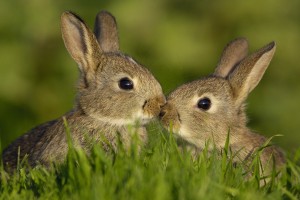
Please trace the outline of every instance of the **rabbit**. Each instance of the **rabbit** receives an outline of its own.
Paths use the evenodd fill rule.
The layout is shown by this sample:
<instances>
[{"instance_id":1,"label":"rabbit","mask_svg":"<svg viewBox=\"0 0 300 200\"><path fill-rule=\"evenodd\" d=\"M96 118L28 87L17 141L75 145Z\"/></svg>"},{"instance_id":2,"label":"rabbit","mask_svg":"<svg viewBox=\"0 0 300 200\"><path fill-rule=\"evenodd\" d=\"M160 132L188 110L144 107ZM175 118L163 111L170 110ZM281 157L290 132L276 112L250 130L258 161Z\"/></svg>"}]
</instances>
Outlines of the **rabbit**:
<instances>
[{"instance_id":1,"label":"rabbit","mask_svg":"<svg viewBox=\"0 0 300 200\"><path fill-rule=\"evenodd\" d=\"M130 144L131 134L136 133L142 144L147 143L147 132L145 126L148 122L158 116L162 105L166 102L162 89L159 83L151 73L144 67L139 64L132 58L120 52L116 21L114 17L107 11L101 11L96 16L94 33L90 30L82 19L72 12L66 11L61 15L61 28L63 41L69 53L78 65L80 73L77 90L77 94L74 108L62 117L45 123L34 128L16 140L3 151L2 158L5 167L7 171L16 170L18 159L22 160L26 155L29 166L33 167L39 164L43 165L47 167L52 163L61 163L65 160L68 150L66 131L63 118L66 119L75 148L80 147L88 152L90 147L86 140L87 137L99 142L103 145L104 150L116 150L119 140L123 143L125 148ZM132 127L130 132L128 126ZM102 141L104 136L105 142Z\"/></svg>"},{"instance_id":2,"label":"rabbit","mask_svg":"<svg viewBox=\"0 0 300 200\"><path fill-rule=\"evenodd\" d=\"M251 161L250 157L254 158L255 152L267 142L266 138L250 130L247 126L247 117L245 111L245 101L248 95L259 83L273 56L276 48L275 42L271 42L251 55L247 56L248 52L248 41L244 38L237 38L231 42L225 47L220 60L213 74L198 80L187 83L180 86L168 95L167 102L162 108L160 115L160 119L164 127L172 131L181 143L188 146L187 149L191 150L192 155L196 155L205 147L211 151L215 147L220 153L224 149L226 140L229 133L229 146L232 152L232 155L237 154L234 158L234 163L245 163L250 167ZM284 154L280 148L275 146L269 146L264 148L260 157L260 161L262 165L260 172L270 173L272 171L273 157L275 162L276 169L280 169L285 162L285 158ZM211 141L214 145L205 146Z\"/></svg>"}]
</instances>

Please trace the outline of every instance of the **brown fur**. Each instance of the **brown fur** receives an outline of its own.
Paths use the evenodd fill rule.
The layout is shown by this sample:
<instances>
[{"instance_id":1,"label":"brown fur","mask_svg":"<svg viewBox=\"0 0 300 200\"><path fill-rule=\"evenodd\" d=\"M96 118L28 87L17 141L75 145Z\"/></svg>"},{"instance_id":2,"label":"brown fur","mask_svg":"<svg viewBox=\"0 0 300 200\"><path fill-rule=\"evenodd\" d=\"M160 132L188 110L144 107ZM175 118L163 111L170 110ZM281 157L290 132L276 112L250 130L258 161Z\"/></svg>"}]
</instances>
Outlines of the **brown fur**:
<instances>
[{"instance_id":1,"label":"brown fur","mask_svg":"<svg viewBox=\"0 0 300 200\"><path fill-rule=\"evenodd\" d=\"M70 12L63 12L61 19L61 24L62 34L65 45L73 59L77 62L80 70L80 76L78 84L78 91L74 109L64 115L70 129L71 137L76 148L80 146L88 151L91 147L85 138L93 139L94 141L103 141L101 138L105 137L111 144L102 143L105 149L111 146L116 150L118 133L125 147L129 145L132 132L136 132L143 143L147 142L147 134L144 125L158 115L161 107L166 102L160 85L150 72L145 68L137 63L131 58L123 54L119 50L119 45L116 22L113 16L107 12L103 11L97 15L95 25L95 35L78 16ZM7 171L13 171L17 165L18 155L21 160L27 155L29 165L34 166L38 163L48 166L51 162L61 162L65 159L68 149L66 132L63 120L63 116L57 119L38 126L19 138L6 148L2 154L4 165ZM119 87L119 80L125 77L131 79L134 84L134 89L130 90L124 90ZM128 126L133 126L133 130L128 132ZM17 153L20 147L20 154Z\"/></svg>"},{"instance_id":2,"label":"brown fur","mask_svg":"<svg viewBox=\"0 0 300 200\"><path fill-rule=\"evenodd\" d=\"M245 101L248 95L255 87L261 79L272 58L275 51L275 43L273 42L247 57L248 43L243 37L228 44L223 53L218 66L213 74L204 78L183 85L179 87L168 96L167 103L162 109L160 116L164 126L169 129L171 122L173 125L173 131L180 137L192 145L199 149L203 149L208 140L213 141L217 148L221 151L224 147L228 132L230 133L230 147L234 153L238 152L235 160L239 162L247 160L252 156L254 152L266 142L266 138L250 130L247 126L247 119L245 111ZM262 170L270 172L272 165L272 156L274 156L276 168L279 168L285 161L284 156L281 150L275 146L271 146L264 149L261 157L261 161L263 166ZM204 110L197 107L197 102L204 97L211 99L211 106L208 110Z\"/></svg>"}]
</instances>

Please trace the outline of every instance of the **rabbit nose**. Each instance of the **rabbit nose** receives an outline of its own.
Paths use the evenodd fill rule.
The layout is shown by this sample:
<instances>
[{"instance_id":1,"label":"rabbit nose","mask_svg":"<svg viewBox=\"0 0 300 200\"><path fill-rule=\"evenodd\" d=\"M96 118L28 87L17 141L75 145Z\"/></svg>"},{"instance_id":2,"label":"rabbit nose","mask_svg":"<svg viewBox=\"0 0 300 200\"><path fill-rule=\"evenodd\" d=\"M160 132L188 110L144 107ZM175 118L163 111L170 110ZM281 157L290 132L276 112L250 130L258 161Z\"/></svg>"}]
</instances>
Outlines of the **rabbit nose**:
<instances>
[{"instance_id":1,"label":"rabbit nose","mask_svg":"<svg viewBox=\"0 0 300 200\"><path fill-rule=\"evenodd\" d=\"M168 103L166 101L164 104L160 106L160 112L158 116L160 120L161 119L165 116L167 112L166 107Z\"/></svg>"},{"instance_id":2,"label":"rabbit nose","mask_svg":"<svg viewBox=\"0 0 300 200\"><path fill-rule=\"evenodd\" d=\"M159 114L159 118L163 118L163 117L166 113L166 112L162 110Z\"/></svg>"},{"instance_id":3,"label":"rabbit nose","mask_svg":"<svg viewBox=\"0 0 300 200\"><path fill-rule=\"evenodd\" d=\"M143 106L142 107L145 113L147 113L152 116L156 116L155 117L159 115L162 107L166 102L165 97L163 96L157 96L159 97L152 98L145 101Z\"/></svg>"}]
</instances>

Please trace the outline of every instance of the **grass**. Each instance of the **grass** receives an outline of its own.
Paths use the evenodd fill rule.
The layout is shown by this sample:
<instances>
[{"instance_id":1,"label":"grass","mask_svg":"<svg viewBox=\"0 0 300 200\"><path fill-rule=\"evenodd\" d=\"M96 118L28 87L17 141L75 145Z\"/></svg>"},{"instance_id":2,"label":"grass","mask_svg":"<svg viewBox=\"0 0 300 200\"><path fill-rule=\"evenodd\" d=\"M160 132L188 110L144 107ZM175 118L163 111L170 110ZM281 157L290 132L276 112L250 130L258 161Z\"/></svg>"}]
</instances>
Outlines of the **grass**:
<instances>
[{"instance_id":1,"label":"grass","mask_svg":"<svg viewBox=\"0 0 300 200\"><path fill-rule=\"evenodd\" d=\"M99 144L94 145L89 156L81 149L70 148L66 162L61 165L55 165L50 169L46 169L41 166L26 171L26 167L19 167L18 171L12 176L8 176L1 165L0 180L0 199L119 199L160 199L164 200L173 199L276 199L300 199L300 166L298 165L300 158L300 150L292 157L288 161L279 179L273 179L264 186L259 186L259 175L255 174L247 180L245 180L242 167L233 165L228 146L224 150L221 159L215 152L209 153L207 149L203 150L197 159L193 159L188 151L180 152L172 135L166 133L160 130L152 131L149 145L139 154L137 144L133 144L129 150L125 150L120 143L118 153L111 152L105 153Z\"/></svg>"}]
</instances>

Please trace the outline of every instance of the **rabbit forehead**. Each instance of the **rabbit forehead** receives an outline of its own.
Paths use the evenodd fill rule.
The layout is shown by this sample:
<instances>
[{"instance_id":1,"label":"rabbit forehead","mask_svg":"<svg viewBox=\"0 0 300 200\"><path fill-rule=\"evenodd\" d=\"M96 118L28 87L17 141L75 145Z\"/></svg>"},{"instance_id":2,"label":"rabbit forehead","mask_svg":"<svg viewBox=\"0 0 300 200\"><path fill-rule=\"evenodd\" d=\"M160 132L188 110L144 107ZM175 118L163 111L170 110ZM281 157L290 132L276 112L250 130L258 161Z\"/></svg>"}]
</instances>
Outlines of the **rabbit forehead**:
<instances>
[{"instance_id":1,"label":"rabbit forehead","mask_svg":"<svg viewBox=\"0 0 300 200\"><path fill-rule=\"evenodd\" d=\"M133 81L135 90L133 92L145 101L146 99L153 98L157 96L163 96L161 85L159 83L151 73L148 69L139 64L130 57L123 54L117 53L119 54L113 53L106 54L106 59L104 63L100 63L100 66L98 72L98 82L101 83L108 84L114 87L118 87L118 81L122 78L127 77Z\"/></svg>"},{"instance_id":2,"label":"rabbit forehead","mask_svg":"<svg viewBox=\"0 0 300 200\"><path fill-rule=\"evenodd\" d=\"M102 63L100 63L100 69L98 72L100 77L107 79L117 79L125 77L131 78L133 80L137 87L143 90L148 91L147 93L157 93L159 96L162 92L162 88L158 82L150 72L148 69L139 64L132 58L126 55L122 54L109 53L105 56L107 56L106 62Z\"/></svg>"},{"instance_id":3,"label":"rabbit forehead","mask_svg":"<svg viewBox=\"0 0 300 200\"><path fill-rule=\"evenodd\" d=\"M143 74L147 75L149 74L148 70L140 65L130 57L122 54L120 53L106 53L105 55L105 59L101 58L99 62L100 68L100 73L104 72L105 73L109 73L115 74L121 72L127 73L128 75L133 76L137 75L138 74Z\"/></svg>"},{"instance_id":4,"label":"rabbit forehead","mask_svg":"<svg viewBox=\"0 0 300 200\"><path fill-rule=\"evenodd\" d=\"M220 99L228 99L232 98L232 90L230 86L228 81L222 78L216 77L208 77L188 83L181 86L174 91L168 96L168 100L179 101L183 101L187 100L188 101L202 97L206 94L210 94L210 96L214 96L219 98Z\"/></svg>"}]
</instances>

